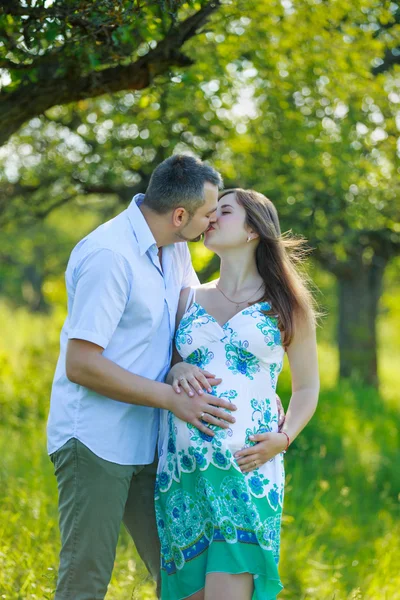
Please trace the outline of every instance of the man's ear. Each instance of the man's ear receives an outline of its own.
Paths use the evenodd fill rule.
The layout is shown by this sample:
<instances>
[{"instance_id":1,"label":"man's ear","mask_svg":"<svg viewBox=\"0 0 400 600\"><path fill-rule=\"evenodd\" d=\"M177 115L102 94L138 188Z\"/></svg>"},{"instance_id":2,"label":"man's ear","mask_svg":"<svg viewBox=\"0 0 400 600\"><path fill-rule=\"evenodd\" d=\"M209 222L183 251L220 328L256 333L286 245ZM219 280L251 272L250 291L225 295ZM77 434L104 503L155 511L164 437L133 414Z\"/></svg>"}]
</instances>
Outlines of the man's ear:
<instances>
[{"instance_id":1,"label":"man's ear","mask_svg":"<svg viewBox=\"0 0 400 600\"><path fill-rule=\"evenodd\" d=\"M188 218L188 214L186 209L182 207L176 207L172 212L172 223L174 227L180 227L186 223Z\"/></svg>"}]
</instances>

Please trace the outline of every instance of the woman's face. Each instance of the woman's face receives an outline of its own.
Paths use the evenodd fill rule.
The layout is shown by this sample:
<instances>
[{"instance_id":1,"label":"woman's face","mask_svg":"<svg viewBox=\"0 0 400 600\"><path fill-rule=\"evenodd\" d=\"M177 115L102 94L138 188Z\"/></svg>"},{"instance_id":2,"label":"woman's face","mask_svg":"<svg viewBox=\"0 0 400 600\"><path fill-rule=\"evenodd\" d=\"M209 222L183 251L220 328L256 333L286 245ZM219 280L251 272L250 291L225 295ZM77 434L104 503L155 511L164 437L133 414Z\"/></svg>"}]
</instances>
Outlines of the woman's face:
<instances>
[{"instance_id":1,"label":"woman's face","mask_svg":"<svg viewBox=\"0 0 400 600\"><path fill-rule=\"evenodd\" d=\"M225 195L219 200L216 215L216 221L210 224L209 229L205 232L204 243L206 247L216 252L220 249L238 248L246 244L248 235L249 235L245 225L246 214L244 209L237 201L233 192Z\"/></svg>"}]
</instances>

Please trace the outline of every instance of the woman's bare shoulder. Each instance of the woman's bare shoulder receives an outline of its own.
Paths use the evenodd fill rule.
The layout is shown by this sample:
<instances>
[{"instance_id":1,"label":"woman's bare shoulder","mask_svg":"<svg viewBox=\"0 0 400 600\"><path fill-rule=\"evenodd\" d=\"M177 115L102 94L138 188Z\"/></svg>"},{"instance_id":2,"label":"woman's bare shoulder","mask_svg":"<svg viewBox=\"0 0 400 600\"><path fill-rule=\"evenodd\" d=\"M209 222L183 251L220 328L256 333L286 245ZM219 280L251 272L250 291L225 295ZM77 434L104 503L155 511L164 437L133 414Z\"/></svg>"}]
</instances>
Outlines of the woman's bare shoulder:
<instances>
[{"instance_id":1,"label":"woman's bare shoulder","mask_svg":"<svg viewBox=\"0 0 400 600\"><path fill-rule=\"evenodd\" d=\"M196 293L199 292L202 294L206 294L211 291L215 290L216 286L217 279L212 280L214 281L207 281L207 283L202 283L202 284L195 287Z\"/></svg>"},{"instance_id":2,"label":"woman's bare shoulder","mask_svg":"<svg viewBox=\"0 0 400 600\"><path fill-rule=\"evenodd\" d=\"M177 313L177 322L179 323L185 311L189 307L187 303L193 303L190 300L190 296L193 291L193 298L195 299L199 297L203 298L207 295L209 291L215 287L215 282L207 282L207 283L189 287L183 288L180 293L178 308Z\"/></svg>"}]
</instances>

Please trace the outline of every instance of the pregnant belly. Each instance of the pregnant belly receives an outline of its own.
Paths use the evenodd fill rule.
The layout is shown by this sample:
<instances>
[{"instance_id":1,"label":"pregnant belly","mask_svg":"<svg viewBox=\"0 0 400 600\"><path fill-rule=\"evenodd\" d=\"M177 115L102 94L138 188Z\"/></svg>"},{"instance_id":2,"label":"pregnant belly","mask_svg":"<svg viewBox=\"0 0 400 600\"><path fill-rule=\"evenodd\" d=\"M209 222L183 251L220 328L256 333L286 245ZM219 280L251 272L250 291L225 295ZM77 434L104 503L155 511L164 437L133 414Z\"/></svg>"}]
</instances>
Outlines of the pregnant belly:
<instances>
[{"instance_id":1,"label":"pregnant belly","mask_svg":"<svg viewBox=\"0 0 400 600\"><path fill-rule=\"evenodd\" d=\"M237 410L233 412L236 422L229 425L228 429L208 425L215 433L214 437L206 435L193 426L186 423L174 416L171 424L174 428L176 437L177 448L184 450L189 447L212 446L230 450L232 454L242 448L253 444L249 438L252 434L270 431L275 433L278 429L278 420L275 394L272 389L268 395L251 394L251 387L247 386L247 388L239 390L233 398L232 390L219 390L218 396L228 399L237 406Z\"/></svg>"}]
</instances>

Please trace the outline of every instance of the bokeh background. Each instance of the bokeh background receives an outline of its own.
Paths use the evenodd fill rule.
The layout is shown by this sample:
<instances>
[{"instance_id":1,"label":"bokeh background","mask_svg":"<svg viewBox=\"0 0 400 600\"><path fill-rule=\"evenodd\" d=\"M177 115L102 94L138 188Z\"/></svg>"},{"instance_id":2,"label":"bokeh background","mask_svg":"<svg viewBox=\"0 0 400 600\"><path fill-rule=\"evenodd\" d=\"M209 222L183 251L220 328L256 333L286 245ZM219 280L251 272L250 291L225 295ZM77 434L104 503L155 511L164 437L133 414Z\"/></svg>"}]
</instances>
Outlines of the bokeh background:
<instances>
[{"instance_id":1,"label":"bokeh background","mask_svg":"<svg viewBox=\"0 0 400 600\"><path fill-rule=\"evenodd\" d=\"M313 251L306 267L316 285L316 296L324 315L318 331L321 381L320 403L315 417L286 454L287 479L282 540L281 576L285 585L281 600L395 600L400 598L400 473L399 464L400 304L399 145L400 111L400 3L371 0L307 0L209 1L42 0L13 0L0 3L0 426L0 599L53 599L59 546L55 481L45 446L45 428L51 383L57 357L59 332L67 310L63 274L71 249L85 234L126 207L135 193L144 191L155 166L174 152L192 153L219 168L227 186L252 187L272 198L278 209L283 230L307 237ZM129 537L122 531L108 600L154 599L154 589ZM218 273L218 263L200 243L191 247L195 267L204 282ZM291 393L287 365L277 387L286 406Z\"/></svg>"}]
</instances>

